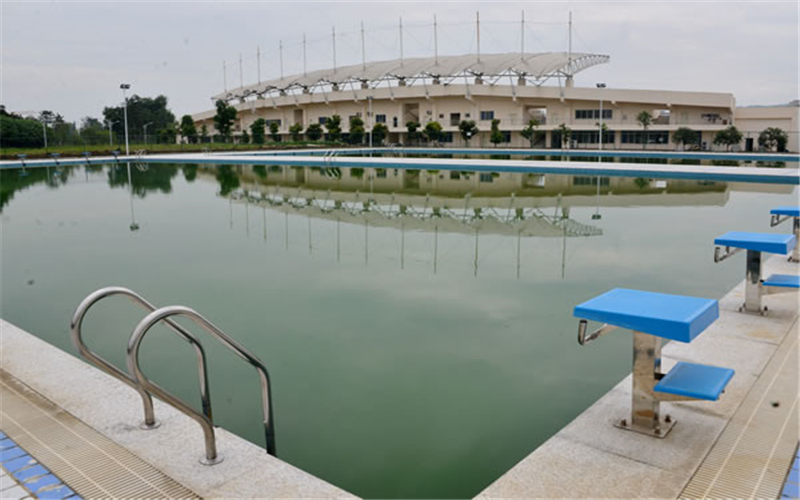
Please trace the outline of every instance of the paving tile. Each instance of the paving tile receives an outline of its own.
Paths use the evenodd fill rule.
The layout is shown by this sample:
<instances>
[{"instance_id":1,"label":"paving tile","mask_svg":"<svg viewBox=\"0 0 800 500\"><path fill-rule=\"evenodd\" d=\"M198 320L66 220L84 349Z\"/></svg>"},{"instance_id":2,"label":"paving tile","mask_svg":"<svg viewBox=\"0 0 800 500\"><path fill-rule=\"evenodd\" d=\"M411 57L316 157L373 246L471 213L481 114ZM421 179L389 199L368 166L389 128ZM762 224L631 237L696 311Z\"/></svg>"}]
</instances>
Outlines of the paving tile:
<instances>
[{"instance_id":1,"label":"paving tile","mask_svg":"<svg viewBox=\"0 0 800 500\"><path fill-rule=\"evenodd\" d=\"M71 496L75 494L71 489L66 486L62 485L51 489L47 489L42 491L37 492L37 497L41 500L59 500L64 499Z\"/></svg>"},{"instance_id":2,"label":"paving tile","mask_svg":"<svg viewBox=\"0 0 800 500\"><path fill-rule=\"evenodd\" d=\"M49 473L48 475L33 479L25 482L25 486L31 491L36 492L43 488L48 486L60 484L61 483L60 479L55 476Z\"/></svg>"},{"instance_id":3,"label":"paving tile","mask_svg":"<svg viewBox=\"0 0 800 500\"><path fill-rule=\"evenodd\" d=\"M19 500L29 496L28 492L20 486L16 486L14 487L0 492L0 500Z\"/></svg>"},{"instance_id":4,"label":"paving tile","mask_svg":"<svg viewBox=\"0 0 800 500\"><path fill-rule=\"evenodd\" d=\"M36 464L36 460L29 456L23 456L3 463L3 467L7 470L12 473L18 470L28 466Z\"/></svg>"},{"instance_id":5,"label":"paving tile","mask_svg":"<svg viewBox=\"0 0 800 500\"><path fill-rule=\"evenodd\" d=\"M21 469L13 473L14 477L18 480L24 482L39 476L48 474L50 471L41 465L37 464L36 466Z\"/></svg>"},{"instance_id":6,"label":"paving tile","mask_svg":"<svg viewBox=\"0 0 800 500\"><path fill-rule=\"evenodd\" d=\"M18 484L16 480L11 476L3 476L5 477L0 478L0 490L4 490L13 486L15 486Z\"/></svg>"},{"instance_id":7,"label":"paving tile","mask_svg":"<svg viewBox=\"0 0 800 500\"><path fill-rule=\"evenodd\" d=\"M791 483L787 483L784 487L782 495L787 496L791 498L796 498L800 497L800 487L796 484Z\"/></svg>"},{"instance_id":8,"label":"paving tile","mask_svg":"<svg viewBox=\"0 0 800 500\"><path fill-rule=\"evenodd\" d=\"M0 462L4 462L27 455L27 453L22 449L18 447L14 447L0 452Z\"/></svg>"}]
</instances>

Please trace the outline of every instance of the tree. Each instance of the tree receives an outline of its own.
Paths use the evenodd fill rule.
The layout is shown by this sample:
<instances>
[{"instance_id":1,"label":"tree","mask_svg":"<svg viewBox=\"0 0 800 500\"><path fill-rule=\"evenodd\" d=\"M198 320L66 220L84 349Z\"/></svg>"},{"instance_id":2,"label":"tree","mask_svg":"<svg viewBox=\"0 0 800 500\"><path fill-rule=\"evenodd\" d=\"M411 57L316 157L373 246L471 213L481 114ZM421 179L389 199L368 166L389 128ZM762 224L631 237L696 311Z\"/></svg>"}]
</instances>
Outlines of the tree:
<instances>
[{"instance_id":1,"label":"tree","mask_svg":"<svg viewBox=\"0 0 800 500\"><path fill-rule=\"evenodd\" d=\"M731 125L726 128L717 132L713 140L714 144L726 146L726 150L730 150L731 146L739 144L744 136L735 126Z\"/></svg>"},{"instance_id":2,"label":"tree","mask_svg":"<svg viewBox=\"0 0 800 500\"><path fill-rule=\"evenodd\" d=\"M436 143L441 140L442 134L442 127L440 123L436 121L431 121L425 124L424 134L427 140Z\"/></svg>"},{"instance_id":3,"label":"tree","mask_svg":"<svg viewBox=\"0 0 800 500\"><path fill-rule=\"evenodd\" d=\"M349 120L349 142L352 144L359 144L363 143L365 132L364 121L360 117L356 116L351 116Z\"/></svg>"},{"instance_id":4,"label":"tree","mask_svg":"<svg viewBox=\"0 0 800 500\"><path fill-rule=\"evenodd\" d=\"M376 123L373 127L371 132L373 144L378 146L382 145L389 132L388 128L385 124L381 123Z\"/></svg>"},{"instance_id":5,"label":"tree","mask_svg":"<svg viewBox=\"0 0 800 500\"><path fill-rule=\"evenodd\" d=\"M108 142L108 134L103 125L98 119L90 117L86 117L82 120L79 132L80 140L86 144L95 145L104 144Z\"/></svg>"},{"instance_id":6,"label":"tree","mask_svg":"<svg viewBox=\"0 0 800 500\"><path fill-rule=\"evenodd\" d=\"M195 143L197 140L197 132L194 121L190 115L185 115L181 118L180 129L180 133L182 137L186 139L190 143Z\"/></svg>"},{"instance_id":7,"label":"tree","mask_svg":"<svg viewBox=\"0 0 800 500\"><path fill-rule=\"evenodd\" d=\"M133 95L127 99L127 111L128 129L133 134L143 130L143 126L148 123L152 123L150 130L156 130L167 129L175 123L176 119L174 115L168 108L168 100L166 96L160 95L154 98ZM116 121L123 128L125 112L123 105L112 107L106 107L103 111L103 117L105 121Z\"/></svg>"},{"instance_id":8,"label":"tree","mask_svg":"<svg viewBox=\"0 0 800 500\"><path fill-rule=\"evenodd\" d=\"M234 107L229 105L224 100L216 100L216 113L213 119L215 127L218 132L226 142L230 139L233 123L237 116L237 111Z\"/></svg>"},{"instance_id":9,"label":"tree","mask_svg":"<svg viewBox=\"0 0 800 500\"><path fill-rule=\"evenodd\" d=\"M303 127L301 123L296 123L289 127L290 136L293 142L299 142L302 138Z\"/></svg>"},{"instance_id":10,"label":"tree","mask_svg":"<svg viewBox=\"0 0 800 500\"><path fill-rule=\"evenodd\" d=\"M0 142L3 147L14 147L37 148L43 146L43 125L33 118L23 118L18 115L9 114L4 112L0 116Z\"/></svg>"},{"instance_id":11,"label":"tree","mask_svg":"<svg viewBox=\"0 0 800 500\"><path fill-rule=\"evenodd\" d=\"M468 144L470 139L478 134L479 130L474 120L462 120L458 126L460 134L463 140Z\"/></svg>"},{"instance_id":12,"label":"tree","mask_svg":"<svg viewBox=\"0 0 800 500\"><path fill-rule=\"evenodd\" d=\"M647 132L649 127L652 123L653 118L650 112L646 111L641 111L636 117L637 122L642 126L643 130L643 137L642 139L643 149L645 148L648 140L648 136Z\"/></svg>"},{"instance_id":13,"label":"tree","mask_svg":"<svg viewBox=\"0 0 800 500\"><path fill-rule=\"evenodd\" d=\"M244 144L248 144L250 141L250 137L246 130L242 130L242 132L240 136L240 143Z\"/></svg>"},{"instance_id":14,"label":"tree","mask_svg":"<svg viewBox=\"0 0 800 500\"><path fill-rule=\"evenodd\" d=\"M279 130L279 126L278 122L273 120L269 122L269 130L270 136L274 143L275 142L279 142L280 140Z\"/></svg>"},{"instance_id":15,"label":"tree","mask_svg":"<svg viewBox=\"0 0 800 500\"><path fill-rule=\"evenodd\" d=\"M171 123L166 126L160 129L158 129L156 133L158 142L166 144L172 144L176 143L178 131L174 123Z\"/></svg>"},{"instance_id":16,"label":"tree","mask_svg":"<svg viewBox=\"0 0 800 500\"><path fill-rule=\"evenodd\" d=\"M415 141L419 138L419 134L418 130L421 126L419 122L411 120L406 123L407 133L407 140L410 144Z\"/></svg>"},{"instance_id":17,"label":"tree","mask_svg":"<svg viewBox=\"0 0 800 500\"><path fill-rule=\"evenodd\" d=\"M559 125L558 130L560 133L561 141L561 145L562 149L564 148L569 149L571 138L572 130L563 123Z\"/></svg>"},{"instance_id":18,"label":"tree","mask_svg":"<svg viewBox=\"0 0 800 500\"><path fill-rule=\"evenodd\" d=\"M266 120L263 118L257 118L250 126L253 144L264 144L265 140L266 124Z\"/></svg>"},{"instance_id":19,"label":"tree","mask_svg":"<svg viewBox=\"0 0 800 500\"><path fill-rule=\"evenodd\" d=\"M672 140L675 143L681 145L681 149L686 149L686 145L689 144L694 145L698 143L699 138L698 133L690 128L686 127L680 127L673 133Z\"/></svg>"},{"instance_id":20,"label":"tree","mask_svg":"<svg viewBox=\"0 0 800 500\"><path fill-rule=\"evenodd\" d=\"M520 133L523 138L527 139L530 143L530 147L534 148L536 144L542 139L544 135L543 131L538 130L540 123L537 119L533 118L529 120L527 125Z\"/></svg>"},{"instance_id":21,"label":"tree","mask_svg":"<svg viewBox=\"0 0 800 500\"><path fill-rule=\"evenodd\" d=\"M341 117L336 114L332 116L327 118L325 122L325 127L328 132L328 139L333 142L336 142L340 140L342 131L341 130Z\"/></svg>"},{"instance_id":22,"label":"tree","mask_svg":"<svg viewBox=\"0 0 800 500\"><path fill-rule=\"evenodd\" d=\"M777 127L769 127L760 133L758 139L758 143L760 147L771 150L775 149L779 152L785 151L788 140L788 133Z\"/></svg>"},{"instance_id":23,"label":"tree","mask_svg":"<svg viewBox=\"0 0 800 500\"><path fill-rule=\"evenodd\" d=\"M499 128L500 119L493 119L491 123L490 137L490 141L494 144L495 147L505 139L502 133Z\"/></svg>"},{"instance_id":24,"label":"tree","mask_svg":"<svg viewBox=\"0 0 800 500\"><path fill-rule=\"evenodd\" d=\"M321 125L318 123L313 123L308 126L306 130L306 134L307 138L311 141L318 141L322 137L323 133Z\"/></svg>"},{"instance_id":25,"label":"tree","mask_svg":"<svg viewBox=\"0 0 800 500\"><path fill-rule=\"evenodd\" d=\"M206 141L207 143L209 139L208 128L206 124L201 125L201 141L205 143Z\"/></svg>"}]
</instances>

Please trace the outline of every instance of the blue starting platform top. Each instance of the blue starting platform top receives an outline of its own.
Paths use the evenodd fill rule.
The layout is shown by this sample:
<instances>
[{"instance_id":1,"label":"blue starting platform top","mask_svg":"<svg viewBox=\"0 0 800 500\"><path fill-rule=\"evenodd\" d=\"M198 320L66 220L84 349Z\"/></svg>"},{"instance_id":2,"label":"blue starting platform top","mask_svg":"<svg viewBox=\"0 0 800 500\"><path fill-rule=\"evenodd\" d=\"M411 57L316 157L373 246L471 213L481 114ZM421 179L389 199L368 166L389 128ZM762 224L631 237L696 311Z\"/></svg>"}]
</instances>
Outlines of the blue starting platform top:
<instances>
[{"instance_id":1,"label":"blue starting platform top","mask_svg":"<svg viewBox=\"0 0 800 500\"><path fill-rule=\"evenodd\" d=\"M719 308L716 300L618 288L607 292L575 307L574 312L575 317L596 321L653 335L683 342L690 342L701 333L719 317Z\"/></svg>"},{"instance_id":2,"label":"blue starting platform top","mask_svg":"<svg viewBox=\"0 0 800 500\"><path fill-rule=\"evenodd\" d=\"M800 217L800 206L783 206L779 207L776 207L769 212L774 215L783 215L787 216Z\"/></svg>"},{"instance_id":3,"label":"blue starting platform top","mask_svg":"<svg viewBox=\"0 0 800 500\"><path fill-rule=\"evenodd\" d=\"M787 254L796 246L796 237L792 234L757 233L732 231L725 234L715 239L714 243L717 245L756 251L779 254Z\"/></svg>"},{"instance_id":4,"label":"blue starting platform top","mask_svg":"<svg viewBox=\"0 0 800 500\"><path fill-rule=\"evenodd\" d=\"M654 386L653 391L704 400L716 401L734 374L734 369L683 362L679 362Z\"/></svg>"},{"instance_id":5,"label":"blue starting platform top","mask_svg":"<svg viewBox=\"0 0 800 500\"><path fill-rule=\"evenodd\" d=\"M800 276L794 275L786 275L774 274L763 280L762 285L764 286L771 287L775 287L796 288L800 289Z\"/></svg>"}]
</instances>

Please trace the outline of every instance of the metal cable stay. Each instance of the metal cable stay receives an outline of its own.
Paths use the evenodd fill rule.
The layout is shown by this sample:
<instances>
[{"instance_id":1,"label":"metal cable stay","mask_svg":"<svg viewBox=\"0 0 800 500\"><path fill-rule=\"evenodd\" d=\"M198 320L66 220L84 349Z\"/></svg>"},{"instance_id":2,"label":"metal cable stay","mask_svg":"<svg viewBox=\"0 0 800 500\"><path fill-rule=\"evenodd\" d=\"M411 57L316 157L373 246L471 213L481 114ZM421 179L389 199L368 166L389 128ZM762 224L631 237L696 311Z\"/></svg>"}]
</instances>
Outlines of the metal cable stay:
<instances>
[{"instance_id":1,"label":"metal cable stay","mask_svg":"<svg viewBox=\"0 0 800 500\"><path fill-rule=\"evenodd\" d=\"M243 359L255 367L259 374L262 394L263 419L266 438L266 450L271 455L276 455L269 375L262 362L246 349L194 310L181 306L171 306L158 309L138 294L124 287L112 286L96 290L84 299L75 310L70 326L72 342L83 357L102 370L130 386L141 396L144 409L144 420L139 427L146 430L158 428L160 424L155 418L152 398L153 394L199 423L203 430L205 441L205 456L199 461L207 466L222 462L222 457L216 449L213 418L205 352L201 344L191 333L171 319L171 316L187 316ZM196 354L200 389L202 412L198 412L188 404L151 381L143 373L139 365L138 353L142 339L150 328L161 321L182 338L191 344ZM82 339L82 326L85 315L92 306L101 300L114 295L121 295L150 312L134 329L127 346L127 364L129 373L124 372L107 361L88 348Z\"/></svg>"}]
</instances>

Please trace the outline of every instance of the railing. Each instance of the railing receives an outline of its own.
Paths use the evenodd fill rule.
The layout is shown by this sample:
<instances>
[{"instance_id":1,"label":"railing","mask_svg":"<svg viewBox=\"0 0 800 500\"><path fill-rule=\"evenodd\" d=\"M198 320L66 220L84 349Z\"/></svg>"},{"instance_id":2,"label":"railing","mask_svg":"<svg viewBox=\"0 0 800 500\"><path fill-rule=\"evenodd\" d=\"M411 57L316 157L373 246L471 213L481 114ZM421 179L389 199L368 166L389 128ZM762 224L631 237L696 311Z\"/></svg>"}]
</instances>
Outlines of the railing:
<instances>
[{"instance_id":1,"label":"railing","mask_svg":"<svg viewBox=\"0 0 800 500\"><path fill-rule=\"evenodd\" d=\"M171 316L185 316L201 327L255 368L260 378L262 397L263 425L265 430L266 448L269 454L275 456L276 452L271 399L270 381L268 373L262 362L255 356L216 326L192 309L182 306L170 306L153 311L138 324L130 338L127 350L127 367L142 388L149 391L199 423L203 430L205 441L205 456L201 459L201 463L211 465L221 462L223 457L217 453L213 421L210 411L206 414L198 412L179 398L174 396L147 378L139 366L139 351L142 340L148 331L160 321L171 322Z\"/></svg>"},{"instance_id":2,"label":"railing","mask_svg":"<svg viewBox=\"0 0 800 500\"><path fill-rule=\"evenodd\" d=\"M143 308L151 312L158 309L135 292L126 288L113 286L99 289L86 297L79 305L75 311L70 326L72 342L83 357L99 368L135 389L142 398L144 409L144 422L139 426L144 429L154 429L160 425L155 418L151 395L136 379L108 362L87 347L82 338L82 325L85 315L91 307L102 299L115 295L122 295ZM194 347L197 358L203 412L210 420L212 416L205 355L204 350L198 341L186 330L172 320L166 320L167 325L182 338L187 341Z\"/></svg>"}]
</instances>

